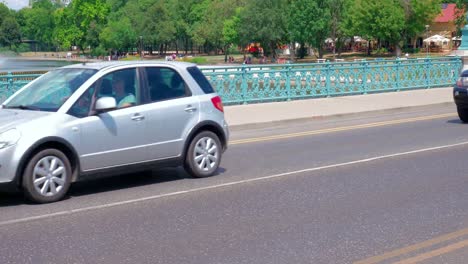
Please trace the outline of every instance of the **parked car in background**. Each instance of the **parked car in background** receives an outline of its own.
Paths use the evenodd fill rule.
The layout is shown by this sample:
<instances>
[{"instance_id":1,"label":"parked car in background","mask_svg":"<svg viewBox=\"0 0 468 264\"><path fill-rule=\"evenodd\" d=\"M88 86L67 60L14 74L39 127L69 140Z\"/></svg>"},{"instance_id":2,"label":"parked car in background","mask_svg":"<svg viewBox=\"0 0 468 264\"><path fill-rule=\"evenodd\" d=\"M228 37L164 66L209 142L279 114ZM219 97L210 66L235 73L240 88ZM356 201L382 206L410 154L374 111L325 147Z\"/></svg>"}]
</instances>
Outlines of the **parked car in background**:
<instances>
[{"instance_id":1,"label":"parked car in background","mask_svg":"<svg viewBox=\"0 0 468 264\"><path fill-rule=\"evenodd\" d=\"M193 177L206 177L215 174L220 164L223 152L227 149L229 135L228 126L224 118L222 101L205 77L194 64L175 62L145 62L113 62L76 64L50 71L22 88L3 103L0 112L0 186L10 190L16 188L22 189L28 199L38 203L54 202L63 198L72 183L86 176L90 176L147 170L163 166L183 166Z\"/></svg>"},{"instance_id":2,"label":"parked car in background","mask_svg":"<svg viewBox=\"0 0 468 264\"><path fill-rule=\"evenodd\" d=\"M459 117L462 122L467 123L468 121L468 70L463 70L460 75L454 87L453 92L454 100L457 107L457 110Z\"/></svg>"}]
</instances>

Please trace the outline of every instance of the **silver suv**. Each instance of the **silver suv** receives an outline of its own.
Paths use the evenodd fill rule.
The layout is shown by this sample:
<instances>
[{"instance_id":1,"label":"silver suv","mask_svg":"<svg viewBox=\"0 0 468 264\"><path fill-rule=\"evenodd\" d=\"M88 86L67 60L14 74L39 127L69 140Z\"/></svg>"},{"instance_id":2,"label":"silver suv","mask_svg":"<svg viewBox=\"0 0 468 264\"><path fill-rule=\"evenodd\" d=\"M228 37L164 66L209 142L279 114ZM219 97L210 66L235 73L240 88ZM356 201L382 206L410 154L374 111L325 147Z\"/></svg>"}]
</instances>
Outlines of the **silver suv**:
<instances>
[{"instance_id":1,"label":"silver suv","mask_svg":"<svg viewBox=\"0 0 468 264\"><path fill-rule=\"evenodd\" d=\"M188 173L195 177L206 177L214 174L220 164L222 153L226 150L229 134L224 117L222 102L202 73L194 64L170 62L114 62L110 63L88 63L68 66L51 71L28 84L3 103L0 112L0 185L9 190L20 187L28 199L38 203L54 202L63 198L71 184L84 176L122 173L130 171L148 170L155 167L183 165Z\"/></svg>"}]
</instances>

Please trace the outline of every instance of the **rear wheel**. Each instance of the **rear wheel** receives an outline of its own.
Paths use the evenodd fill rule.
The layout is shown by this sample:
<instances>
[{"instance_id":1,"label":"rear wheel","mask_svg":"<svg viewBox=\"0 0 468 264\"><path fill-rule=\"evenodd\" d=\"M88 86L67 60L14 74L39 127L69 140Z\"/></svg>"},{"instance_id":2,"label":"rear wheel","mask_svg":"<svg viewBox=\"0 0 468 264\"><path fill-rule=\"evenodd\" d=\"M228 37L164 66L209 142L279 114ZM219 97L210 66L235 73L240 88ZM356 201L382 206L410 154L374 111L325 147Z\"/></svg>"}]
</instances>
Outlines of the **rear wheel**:
<instances>
[{"instance_id":1,"label":"rear wheel","mask_svg":"<svg viewBox=\"0 0 468 264\"><path fill-rule=\"evenodd\" d=\"M457 107L457 111L460 119L462 122L467 123L468 121L468 108L465 108Z\"/></svg>"},{"instance_id":2,"label":"rear wheel","mask_svg":"<svg viewBox=\"0 0 468 264\"><path fill-rule=\"evenodd\" d=\"M195 136L192 140L186 153L185 166L184 166L187 172L194 177L200 178L201 177L206 177L210 176L214 174L218 168L221 160L222 153L222 149L220 141L217 135L212 132L208 131L203 131Z\"/></svg>"},{"instance_id":3,"label":"rear wheel","mask_svg":"<svg viewBox=\"0 0 468 264\"><path fill-rule=\"evenodd\" d=\"M48 203L57 201L63 198L70 187L72 172L70 163L66 155L62 152L56 149L45 149L37 153L31 158L27 164L23 174L23 179L22 183L24 191L26 197L33 202L40 203Z\"/></svg>"}]
</instances>

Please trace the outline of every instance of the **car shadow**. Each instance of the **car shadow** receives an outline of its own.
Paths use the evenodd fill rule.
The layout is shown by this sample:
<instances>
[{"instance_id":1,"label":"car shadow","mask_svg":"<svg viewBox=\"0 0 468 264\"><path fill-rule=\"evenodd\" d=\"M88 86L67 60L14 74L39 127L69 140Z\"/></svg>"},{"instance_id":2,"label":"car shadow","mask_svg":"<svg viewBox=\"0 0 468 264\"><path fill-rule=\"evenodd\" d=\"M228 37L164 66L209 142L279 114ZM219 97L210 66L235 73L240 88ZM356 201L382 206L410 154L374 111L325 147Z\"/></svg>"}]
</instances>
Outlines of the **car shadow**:
<instances>
[{"instance_id":1,"label":"car shadow","mask_svg":"<svg viewBox=\"0 0 468 264\"><path fill-rule=\"evenodd\" d=\"M23 194L19 192L14 192L16 193L0 193L0 208L3 207L7 207L21 205L26 204L28 203Z\"/></svg>"},{"instance_id":2,"label":"car shadow","mask_svg":"<svg viewBox=\"0 0 468 264\"><path fill-rule=\"evenodd\" d=\"M96 179L87 179L74 183L71 187L66 198L65 199L99 193L109 192L124 189L167 182L182 180L190 177L182 168L168 168L166 169L155 170L150 172L145 172L124 174L116 176L100 177Z\"/></svg>"},{"instance_id":3,"label":"car shadow","mask_svg":"<svg viewBox=\"0 0 468 264\"><path fill-rule=\"evenodd\" d=\"M464 123L459 119L450 119L452 120L448 120L447 123L455 124L459 124L464 125L466 124Z\"/></svg>"},{"instance_id":4,"label":"car shadow","mask_svg":"<svg viewBox=\"0 0 468 264\"><path fill-rule=\"evenodd\" d=\"M61 200L67 200L76 197L85 196L100 193L110 192L118 190L168 182L177 181L187 179L198 180L192 177L181 167L177 168L167 168L141 173L132 173L115 176L101 177L94 179L85 179L79 182L73 183L67 195ZM21 205L35 205L26 199L20 191L12 193L6 193L0 192L0 208ZM227 170L221 166L213 177L223 175Z\"/></svg>"},{"instance_id":5,"label":"car shadow","mask_svg":"<svg viewBox=\"0 0 468 264\"><path fill-rule=\"evenodd\" d=\"M150 172L140 173L123 174L118 176L112 176L95 179L89 179L75 183L71 187L68 194L63 200L75 197L90 195L94 194L114 191L118 190L162 183L182 180L187 179L197 179L192 177L181 167L178 168L167 168L158 170L154 170ZM213 177L224 174L227 170L220 167Z\"/></svg>"}]
</instances>

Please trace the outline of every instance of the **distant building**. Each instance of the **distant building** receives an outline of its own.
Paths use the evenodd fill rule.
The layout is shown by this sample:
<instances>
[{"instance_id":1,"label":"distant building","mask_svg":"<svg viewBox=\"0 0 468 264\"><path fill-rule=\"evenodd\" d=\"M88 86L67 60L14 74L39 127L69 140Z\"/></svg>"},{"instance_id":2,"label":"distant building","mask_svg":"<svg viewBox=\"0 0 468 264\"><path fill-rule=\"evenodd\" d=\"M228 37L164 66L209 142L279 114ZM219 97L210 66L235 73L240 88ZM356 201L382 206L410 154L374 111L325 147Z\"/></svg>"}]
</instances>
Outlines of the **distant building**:
<instances>
[{"instance_id":1,"label":"distant building","mask_svg":"<svg viewBox=\"0 0 468 264\"><path fill-rule=\"evenodd\" d=\"M422 48L426 49L430 45L433 52L446 51L456 47L458 43L455 43L456 36L457 32L456 20L459 15L464 15L464 11L456 8L456 4L443 3L441 6L441 13L434 19L432 23L428 25L427 29L423 32L421 32L415 43L417 48ZM436 42L426 42L425 44L423 40L436 35L438 35L449 40L438 43ZM408 41L408 46L412 46L414 39Z\"/></svg>"},{"instance_id":2,"label":"distant building","mask_svg":"<svg viewBox=\"0 0 468 264\"><path fill-rule=\"evenodd\" d=\"M456 8L456 4L442 4L442 8L441 13L435 18L434 22L430 25L429 29L432 35L437 34L450 39L456 36L457 28L455 22L458 16L464 12Z\"/></svg>"}]
</instances>

